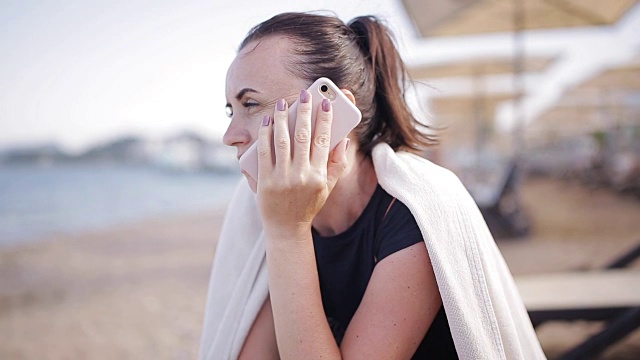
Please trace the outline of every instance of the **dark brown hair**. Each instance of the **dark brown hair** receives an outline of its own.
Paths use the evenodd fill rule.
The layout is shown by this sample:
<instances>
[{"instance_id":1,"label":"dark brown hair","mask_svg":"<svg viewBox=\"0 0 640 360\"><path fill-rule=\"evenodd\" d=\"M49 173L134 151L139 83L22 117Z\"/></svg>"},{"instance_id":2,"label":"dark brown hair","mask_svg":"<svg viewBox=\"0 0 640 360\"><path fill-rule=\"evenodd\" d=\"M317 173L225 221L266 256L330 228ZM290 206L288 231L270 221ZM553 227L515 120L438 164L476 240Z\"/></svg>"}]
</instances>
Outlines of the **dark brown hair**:
<instances>
[{"instance_id":1,"label":"dark brown hair","mask_svg":"<svg viewBox=\"0 0 640 360\"><path fill-rule=\"evenodd\" d=\"M362 113L362 122L356 129L360 150L368 156L373 148L378 142L387 142L394 150L401 149L418 151L437 143L434 129L416 120L409 110L405 100L408 76L405 66L396 48L389 30L380 20L373 16L364 16L355 18L347 25L336 17L309 13L284 13L275 16L251 29L239 48L244 48L248 43L272 36L282 36L292 41L295 55L289 67L292 74L305 80L310 84L320 77L328 77L339 87L351 90L356 98L356 104Z\"/></svg>"}]
</instances>

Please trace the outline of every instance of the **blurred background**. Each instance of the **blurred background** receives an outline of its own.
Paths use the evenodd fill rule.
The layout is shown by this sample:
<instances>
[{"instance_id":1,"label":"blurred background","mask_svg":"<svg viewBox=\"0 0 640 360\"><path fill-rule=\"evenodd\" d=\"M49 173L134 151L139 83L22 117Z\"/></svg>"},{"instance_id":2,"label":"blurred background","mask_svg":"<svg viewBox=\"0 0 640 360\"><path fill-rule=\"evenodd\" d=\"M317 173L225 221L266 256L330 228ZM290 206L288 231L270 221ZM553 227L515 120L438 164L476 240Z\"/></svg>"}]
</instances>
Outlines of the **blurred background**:
<instances>
[{"instance_id":1,"label":"blurred background","mask_svg":"<svg viewBox=\"0 0 640 360\"><path fill-rule=\"evenodd\" d=\"M344 20L371 13L387 20L414 81L407 98L418 118L440 129L441 143L423 155L457 173L476 200L520 287L547 356L558 359L579 348L598 359L637 359L640 355L639 287L638 265L633 256L640 237L640 0L409 0L284 2L232 1L0 1L0 336L0 359L136 358L193 359L197 353L209 270L225 206L240 177L233 150L222 145L221 138L229 122L224 112L226 71L248 29L280 11L330 10ZM552 282L570 273L574 289ZM609 295L594 306L588 298L593 294ZM559 308L554 300L567 300Z\"/></svg>"}]
</instances>

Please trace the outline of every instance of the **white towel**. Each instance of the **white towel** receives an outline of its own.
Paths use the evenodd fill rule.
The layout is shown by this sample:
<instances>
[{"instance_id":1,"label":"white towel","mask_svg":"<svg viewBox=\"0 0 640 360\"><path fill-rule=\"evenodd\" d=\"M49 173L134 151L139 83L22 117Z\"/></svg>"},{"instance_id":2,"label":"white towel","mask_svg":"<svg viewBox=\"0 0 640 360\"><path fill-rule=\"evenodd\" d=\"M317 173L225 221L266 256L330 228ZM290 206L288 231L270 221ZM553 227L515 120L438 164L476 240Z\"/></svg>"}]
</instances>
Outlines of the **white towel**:
<instances>
[{"instance_id":1,"label":"white towel","mask_svg":"<svg viewBox=\"0 0 640 360\"><path fill-rule=\"evenodd\" d=\"M512 277L474 201L456 176L449 171L413 154L393 151L387 144L379 144L373 150L372 157L379 184L391 195L397 198L408 207L419 225L430 257L459 359L541 359L545 358ZM250 328L268 293L268 286L264 244L261 234L261 222L254 195L243 179L237 188L227 213L216 251L209 287L200 352L200 360L237 359Z\"/></svg>"}]
</instances>

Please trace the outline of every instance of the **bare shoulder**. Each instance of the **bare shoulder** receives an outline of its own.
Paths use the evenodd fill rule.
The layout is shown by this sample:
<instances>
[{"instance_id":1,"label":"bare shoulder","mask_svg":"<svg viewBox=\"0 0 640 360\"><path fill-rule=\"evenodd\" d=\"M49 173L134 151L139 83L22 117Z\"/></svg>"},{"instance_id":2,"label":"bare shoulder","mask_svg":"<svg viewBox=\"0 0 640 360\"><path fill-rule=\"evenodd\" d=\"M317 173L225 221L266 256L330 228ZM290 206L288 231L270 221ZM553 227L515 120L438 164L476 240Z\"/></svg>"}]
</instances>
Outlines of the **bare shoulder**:
<instances>
[{"instance_id":1,"label":"bare shoulder","mask_svg":"<svg viewBox=\"0 0 640 360\"><path fill-rule=\"evenodd\" d=\"M410 358L420 344L442 304L429 256L424 241L395 252L383 259L376 265L360 305L347 329L340 348L345 358Z\"/></svg>"}]
</instances>

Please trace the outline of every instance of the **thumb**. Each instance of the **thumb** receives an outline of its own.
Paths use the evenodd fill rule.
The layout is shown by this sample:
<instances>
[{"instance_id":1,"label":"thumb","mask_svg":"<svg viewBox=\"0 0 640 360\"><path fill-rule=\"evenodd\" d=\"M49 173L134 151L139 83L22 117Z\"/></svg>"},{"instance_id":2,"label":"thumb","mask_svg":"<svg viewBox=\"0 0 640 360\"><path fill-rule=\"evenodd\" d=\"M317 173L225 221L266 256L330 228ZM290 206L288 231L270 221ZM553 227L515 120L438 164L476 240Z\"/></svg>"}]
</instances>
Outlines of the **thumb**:
<instances>
[{"instance_id":1,"label":"thumb","mask_svg":"<svg viewBox=\"0 0 640 360\"><path fill-rule=\"evenodd\" d=\"M337 145L331 153L329 159L327 166L327 183L331 191L338 180L342 175L346 168L348 164L347 155L347 151L349 147L350 140L349 138L345 138Z\"/></svg>"}]
</instances>

